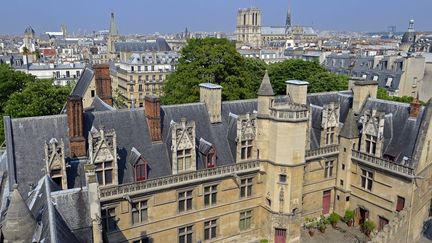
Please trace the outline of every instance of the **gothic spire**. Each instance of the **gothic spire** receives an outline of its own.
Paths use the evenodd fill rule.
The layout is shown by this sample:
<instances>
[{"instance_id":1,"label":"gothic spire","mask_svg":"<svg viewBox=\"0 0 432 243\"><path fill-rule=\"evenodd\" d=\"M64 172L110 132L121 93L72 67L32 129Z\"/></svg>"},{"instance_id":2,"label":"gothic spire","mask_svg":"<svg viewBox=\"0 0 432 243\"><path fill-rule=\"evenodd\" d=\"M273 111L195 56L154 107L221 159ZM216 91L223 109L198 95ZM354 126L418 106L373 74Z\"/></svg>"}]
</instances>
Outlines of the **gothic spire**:
<instances>
[{"instance_id":1,"label":"gothic spire","mask_svg":"<svg viewBox=\"0 0 432 243\"><path fill-rule=\"evenodd\" d=\"M113 36L117 36L118 34L118 32L115 20L114 13L111 13L110 27L109 31L109 35Z\"/></svg>"},{"instance_id":2,"label":"gothic spire","mask_svg":"<svg viewBox=\"0 0 432 243\"><path fill-rule=\"evenodd\" d=\"M286 19L286 24L285 22L286 28L287 28L291 27L292 23L290 22L292 21L291 14L291 0L288 0L288 7Z\"/></svg>"}]
</instances>

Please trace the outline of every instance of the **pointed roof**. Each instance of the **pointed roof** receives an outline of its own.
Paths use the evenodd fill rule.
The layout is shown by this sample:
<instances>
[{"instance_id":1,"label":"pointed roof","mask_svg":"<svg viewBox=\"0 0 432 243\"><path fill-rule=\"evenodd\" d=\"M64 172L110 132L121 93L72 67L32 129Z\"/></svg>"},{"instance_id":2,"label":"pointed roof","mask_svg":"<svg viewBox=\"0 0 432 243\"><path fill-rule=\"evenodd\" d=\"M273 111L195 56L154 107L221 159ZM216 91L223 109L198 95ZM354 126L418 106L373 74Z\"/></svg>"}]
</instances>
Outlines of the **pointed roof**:
<instances>
[{"instance_id":1,"label":"pointed roof","mask_svg":"<svg viewBox=\"0 0 432 243\"><path fill-rule=\"evenodd\" d=\"M109 33L111 36L115 36L118 35L118 32L115 20L114 13L111 13L111 17L110 26Z\"/></svg>"},{"instance_id":2,"label":"pointed roof","mask_svg":"<svg viewBox=\"0 0 432 243\"><path fill-rule=\"evenodd\" d=\"M257 93L259 97L260 96L274 96L274 93L271 85L269 75L268 77L268 72L266 69L266 71L259 89Z\"/></svg>"},{"instance_id":3,"label":"pointed roof","mask_svg":"<svg viewBox=\"0 0 432 243\"><path fill-rule=\"evenodd\" d=\"M360 137L359 136L359 132L357 124L356 118L352 109L351 108L348 112L347 117L343 126L340 132L340 136L346 138L351 139Z\"/></svg>"},{"instance_id":4,"label":"pointed roof","mask_svg":"<svg viewBox=\"0 0 432 243\"><path fill-rule=\"evenodd\" d=\"M17 185L14 185L14 188L10 198L10 204L5 218L5 222L4 226L2 230L5 240L12 242L32 242L33 235L35 231L36 227L36 222L31 212L27 206L17 188Z\"/></svg>"}]
</instances>

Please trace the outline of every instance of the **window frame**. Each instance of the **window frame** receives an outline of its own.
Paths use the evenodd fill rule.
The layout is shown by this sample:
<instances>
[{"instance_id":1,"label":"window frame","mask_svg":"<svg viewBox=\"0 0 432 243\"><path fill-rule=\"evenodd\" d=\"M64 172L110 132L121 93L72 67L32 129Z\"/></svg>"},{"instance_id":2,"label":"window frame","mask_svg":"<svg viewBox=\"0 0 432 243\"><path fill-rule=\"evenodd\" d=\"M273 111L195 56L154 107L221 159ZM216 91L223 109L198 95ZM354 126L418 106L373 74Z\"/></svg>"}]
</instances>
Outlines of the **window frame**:
<instances>
[{"instance_id":1,"label":"window frame","mask_svg":"<svg viewBox=\"0 0 432 243\"><path fill-rule=\"evenodd\" d=\"M96 168L95 169L95 173L98 175L98 172L102 172L102 176L101 181L99 180L98 176L95 177L97 177L98 184L101 186L111 185L114 184L114 168L113 164L114 162L113 160L109 160L107 161L95 162L94 164ZM107 172L110 171L111 173L111 181L110 183L106 183L106 172ZM107 167L106 166L107 163L111 163L111 166ZM100 165L102 166L98 168L98 165ZM100 183L102 180L102 184Z\"/></svg>"},{"instance_id":2,"label":"window frame","mask_svg":"<svg viewBox=\"0 0 432 243\"><path fill-rule=\"evenodd\" d=\"M193 196L194 189L185 189L187 190L178 191L177 194L177 202L178 200L177 206L178 206L177 210L179 213L186 212L193 210ZM190 200L190 207L188 207L188 203ZM190 192L190 195L187 193ZM180 195L183 194L184 194L184 196ZM182 208L181 206L182 204Z\"/></svg>"},{"instance_id":3,"label":"window frame","mask_svg":"<svg viewBox=\"0 0 432 243\"><path fill-rule=\"evenodd\" d=\"M143 223L148 222L149 217L148 216L148 199L141 199L139 200L134 200L130 203L131 221L131 225L138 225ZM137 204L136 211L138 214L138 220L136 223L134 220L134 209L133 204ZM144 211L145 213L145 219L142 218L143 214Z\"/></svg>"},{"instance_id":4,"label":"window frame","mask_svg":"<svg viewBox=\"0 0 432 243\"><path fill-rule=\"evenodd\" d=\"M204 240L207 241L213 240L217 239L218 235L218 221L220 221L216 218L217 219L211 219L204 222ZM214 236L213 234L214 232Z\"/></svg>"},{"instance_id":5,"label":"window frame","mask_svg":"<svg viewBox=\"0 0 432 243\"><path fill-rule=\"evenodd\" d=\"M333 176L334 160L327 160L329 161L325 161L324 168L324 178L332 178Z\"/></svg>"},{"instance_id":6,"label":"window frame","mask_svg":"<svg viewBox=\"0 0 432 243\"><path fill-rule=\"evenodd\" d=\"M253 192L253 178L255 177L245 177L240 179L240 183L239 187L240 191L240 198L248 198L252 196Z\"/></svg>"},{"instance_id":7,"label":"window frame","mask_svg":"<svg viewBox=\"0 0 432 243\"><path fill-rule=\"evenodd\" d=\"M243 160L247 160L252 159L253 141L253 139L248 139L246 140L242 140L240 143L240 159Z\"/></svg>"},{"instance_id":8,"label":"window frame","mask_svg":"<svg viewBox=\"0 0 432 243\"><path fill-rule=\"evenodd\" d=\"M240 231L244 231L250 229L252 226L253 214L252 209L248 209L250 210L245 210L240 212L239 215L239 227Z\"/></svg>"},{"instance_id":9,"label":"window frame","mask_svg":"<svg viewBox=\"0 0 432 243\"><path fill-rule=\"evenodd\" d=\"M101 208L101 222L103 230L107 233L115 231L117 227L116 214L116 207L112 206L108 207L105 207ZM112 229L110 223L110 222L112 219L113 225ZM112 216L110 213L110 212L114 212Z\"/></svg>"},{"instance_id":10,"label":"window frame","mask_svg":"<svg viewBox=\"0 0 432 243\"><path fill-rule=\"evenodd\" d=\"M218 184L212 184L208 185L205 185L203 188L204 203L204 207L211 207L217 205L217 204ZM206 192L206 188L209 188L208 192L207 190Z\"/></svg>"},{"instance_id":11,"label":"window frame","mask_svg":"<svg viewBox=\"0 0 432 243\"><path fill-rule=\"evenodd\" d=\"M176 158L177 164L177 170L180 171L187 171L191 169L193 161L192 160L192 148L188 148L184 149L181 149L176 151L177 160ZM187 167L186 162L188 157L190 160L190 164L188 168L185 167ZM190 153L187 153L188 152Z\"/></svg>"},{"instance_id":12,"label":"window frame","mask_svg":"<svg viewBox=\"0 0 432 243\"><path fill-rule=\"evenodd\" d=\"M374 172L365 169L361 169L361 176L360 174L361 181L360 179L361 187L364 189L370 191L372 191L374 178Z\"/></svg>"},{"instance_id":13,"label":"window frame","mask_svg":"<svg viewBox=\"0 0 432 243\"><path fill-rule=\"evenodd\" d=\"M179 227L177 231L178 231L178 241L179 243L183 243L194 242L194 225L184 225L186 226ZM192 241L188 241L188 237L190 234L190 240ZM181 238L183 236L185 237L182 241ZM184 232L180 232L183 230L184 230Z\"/></svg>"}]
</instances>

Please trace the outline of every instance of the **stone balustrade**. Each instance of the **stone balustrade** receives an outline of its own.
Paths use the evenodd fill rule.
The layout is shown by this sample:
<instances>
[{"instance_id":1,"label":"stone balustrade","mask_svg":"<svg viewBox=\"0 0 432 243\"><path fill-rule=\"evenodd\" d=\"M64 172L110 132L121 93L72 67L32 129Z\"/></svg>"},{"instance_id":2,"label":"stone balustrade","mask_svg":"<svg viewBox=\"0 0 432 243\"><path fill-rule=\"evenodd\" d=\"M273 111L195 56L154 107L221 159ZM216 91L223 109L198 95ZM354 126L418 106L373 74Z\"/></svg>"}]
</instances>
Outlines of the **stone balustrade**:
<instances>
[{"instance_id":1,"label":"stone balustrade","mask_svg":"<svg viewBox=\"0 0 432 243\"><path fill-rule=\"evenodd\" d=\"M414 176L414 169L410 167L399 164L396 163L391 161L376 157L372 155L361 152L360 151L352 150L352 158L360 162L365 163L369 165L377 167L381 169L386 170L390 172L395 173L399 175L410 177L410 178Z\"/></svg>"},{"instance_id":2,"label":"stone balustrade","mask_svg":"<svg viewBox=\"0 0 432 243\"><path fill-rule=\"evenodd\" d=\"M126 194L131 195L137 194L149 191L157 190L179 185L196 182L200 182L203 180L226 176L235 175L239 173L244 173L258 171L260 166L260 161L248 161L229 165L221 166L211 169L207 169L191 172L148 180L144 181L118 185L116 186L104 187L100 188L100 193L101 201L104 201L122 197Z\"/></svg>"},{"instance_id":3,"label":"stone balustrade","mask_svg":"<svg viewBox=\"0 0 432 243\"><path fill-rule=\"evenodd\" d=\"M332 145L324 147L316 148L318 149L307 150L305 154L306 160L307 161L323 157L328 156L335 155L339 153L339 145L335 144L337 145Z\"/></svg>"}]
</instances>

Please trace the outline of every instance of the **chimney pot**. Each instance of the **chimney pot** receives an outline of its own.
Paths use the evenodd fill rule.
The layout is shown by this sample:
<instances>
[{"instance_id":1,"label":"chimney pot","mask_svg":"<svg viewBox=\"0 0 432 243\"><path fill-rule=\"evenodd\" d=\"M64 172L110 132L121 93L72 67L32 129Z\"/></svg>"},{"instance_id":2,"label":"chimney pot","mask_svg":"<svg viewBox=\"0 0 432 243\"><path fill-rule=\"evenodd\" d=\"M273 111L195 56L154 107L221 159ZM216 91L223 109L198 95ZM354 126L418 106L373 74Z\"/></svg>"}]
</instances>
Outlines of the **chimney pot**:
<instances>
[{"instance_id":1,"label":"chimney pot","mask_svg":"<svg viewBox=\"0 0 432 243\"><path fill-rule=\"evenodd\" d=\"M159 98L155 96L145 96L145 114L152 142L161 141L161 127L160 108L160 98Z\"/></svg>"},{"instance_id":2,"label":"chimney pot","mask_svg":"<svg viewBox=\"0 0 432 243\"><path fill-rule=\"evenodd\" d=\"M67 108L67 117L69 134L70 148L71 157L81 157L86 156L86 145L84 137L84 128L83 111L83 107L82 98L76 95L68 96L66 110Z\"/></svg>"},{"instance_id":3,"label":"chimney pot","mask_svg":"<svg viewBox=\"0 0 432 243\"><path fill-rule=\"evenodd\" d=\"M420 112L421 104L418 100L419 99L413 99L413 100L410 104L410 117L413 118L417 118Z\"/></svg>"},{"instance_id":4,"label":"chimney pot","mask_svg":"<svg viewBox=\"0 0 432 243\"><path fill-rule=\"evenodd\" d=\"M107 64L98 64L93 66L93 68L95 72L95 77L96 93L98 97L106 103L111 106L113 106L112 91L111 79L110 74L109 65Z\"/></svg>"}]
</instances>

